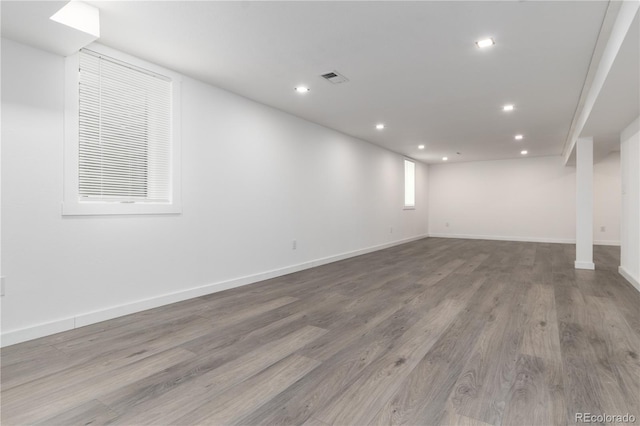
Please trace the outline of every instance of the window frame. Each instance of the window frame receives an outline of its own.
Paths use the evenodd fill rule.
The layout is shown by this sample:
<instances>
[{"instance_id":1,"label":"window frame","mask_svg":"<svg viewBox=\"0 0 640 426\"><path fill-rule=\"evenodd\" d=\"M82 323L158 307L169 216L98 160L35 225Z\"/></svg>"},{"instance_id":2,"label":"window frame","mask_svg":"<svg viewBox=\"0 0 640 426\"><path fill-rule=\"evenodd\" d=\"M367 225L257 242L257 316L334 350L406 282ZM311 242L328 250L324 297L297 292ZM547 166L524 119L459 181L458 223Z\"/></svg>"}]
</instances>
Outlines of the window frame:
<instances>
[{"instance_id":1,"label":"window frame","mask_svg":"<svg viewBox=\"0 0 640 426\"><path fill-rule=\"evenodd\" d=\"M125 215L148 214L178 214L182 213L181 200L181 86L181 76L176 73L126 54L93 42L87 49L134 66L171 78L171 131L170 202L150 202L146 201L136 202L108 201L80 201L79 192L79 51L65 58L65 79L64 92L65 98L64 121L64 150L62 215Z\"/></svg>"},{"instance_id":2,"label":"window frame","mask_svg":"<svg viewBox=\"0 0 640 426\"><path fill-rule=\"evenodd\" d=\"M408 158L404 158L403 161L403 210L416 210L416 161ZM406 195L407 191L407 163L411 163L413 166L413 204L407 204L407 199Z\"/></svg>"}]
</instances>

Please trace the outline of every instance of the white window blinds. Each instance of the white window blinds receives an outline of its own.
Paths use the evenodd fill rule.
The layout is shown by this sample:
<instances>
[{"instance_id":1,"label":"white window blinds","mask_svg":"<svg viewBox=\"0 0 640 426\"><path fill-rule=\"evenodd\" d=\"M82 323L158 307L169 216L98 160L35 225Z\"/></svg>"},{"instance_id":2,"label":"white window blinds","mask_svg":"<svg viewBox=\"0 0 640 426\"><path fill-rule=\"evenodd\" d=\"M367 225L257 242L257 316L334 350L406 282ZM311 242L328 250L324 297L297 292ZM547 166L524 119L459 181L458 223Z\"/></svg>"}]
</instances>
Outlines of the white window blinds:
<instances>
[{"instance_id":1,"label":"white window blinds","mask_svg":"<svg viewBox=\"0 0 640 426\"><path fill-rule=\"evenodd\" d=\"M408 160L404 160L405 177L404 184L405 187L404 204L405 207L415 207L415 163Z\"/></svg>"},{"instance_id":2,"label":"white window blinds","mask_svg":"<svg viewBox=\"0 0 640 426\"><path fill-rule=\"evenodd\" d=\"M83 48L79 56L79 115L78 192L80 201L145 202L171 202L171 83L170 79Z\"/></svg>"}]
</instances>

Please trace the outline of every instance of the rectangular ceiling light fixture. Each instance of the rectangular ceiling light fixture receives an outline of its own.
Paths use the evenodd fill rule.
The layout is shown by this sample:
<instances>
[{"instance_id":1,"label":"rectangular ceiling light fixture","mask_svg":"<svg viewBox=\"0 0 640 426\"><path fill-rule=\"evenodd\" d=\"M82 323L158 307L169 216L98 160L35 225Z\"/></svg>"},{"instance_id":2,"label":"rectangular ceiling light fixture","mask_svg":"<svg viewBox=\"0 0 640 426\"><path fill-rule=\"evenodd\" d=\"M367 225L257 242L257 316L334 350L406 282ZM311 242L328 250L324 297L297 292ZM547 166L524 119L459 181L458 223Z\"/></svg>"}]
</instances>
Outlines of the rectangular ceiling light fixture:
<instances>
[{"instance_id":1,"label":"rectangular ceiling light fixture","mask_svg":"<svg viewBox=\"0 0 640 426\"><path fill-rule=\"evenodd\" d=\"M71 1L49 18L52 20L67 26L94 36L95 37L100 37L99 9L95 7L79 1Z\"/></svg>"}]
</instances>

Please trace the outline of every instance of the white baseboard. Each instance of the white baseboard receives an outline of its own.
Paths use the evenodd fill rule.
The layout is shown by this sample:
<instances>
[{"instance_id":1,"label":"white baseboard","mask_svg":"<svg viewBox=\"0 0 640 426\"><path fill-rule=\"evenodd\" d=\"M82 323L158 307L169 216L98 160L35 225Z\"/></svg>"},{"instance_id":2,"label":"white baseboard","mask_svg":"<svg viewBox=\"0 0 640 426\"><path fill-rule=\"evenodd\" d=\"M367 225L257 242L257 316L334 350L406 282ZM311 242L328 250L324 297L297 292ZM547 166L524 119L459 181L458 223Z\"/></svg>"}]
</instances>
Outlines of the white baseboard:
<instances>
[{"instance_id":1,"label":"white baseboard","mask_svg":"<svg viewBox=\"0 0 640 426\"><path fill-rule=\"evenodd\" d=\"M86 313L79 314L75 316L14 330L3 332L0 339L0 346L3 347L88 325L122 316L213 293L262 281L349 258L365 254L425 238L426 234L339 254L263 272L167 294Z\"/></svg>"},{"instance_id":2,"label":"white baseboard","mask_svg":"<svg viewBox=\"0 0 640 426\"><path fill-rule=\"evenodd\" d=\"M621 242L620 241L612 240L594 240L594 245L614 246L620 246L621 244Z\"/></svg>"},{"instance_id":3,"label":"white baseboard","mask_svg":"<svg viewBox=\"0 0 640 426\"><path fill-rule=\"evenodd\" d=\"M640 292L640 283L638 279L632 276L630 272L626 270L623 266L619 266L618 271L625 279L631 283L634 288Z\"/></svg>"},{"instance_id":4,"label":"white baseboard","mask_svg":"<svg viewBox=\"0 0 640 426\"><path fill-rule=\"evenodd\" d=\"M467 234L456 234L434 233L429 233L428 237L443 238L466 239L493 240L502 241L525 242L555 243L575 243L575 239L542 238L534 237L506 236L487 235Z\"/></svg>"},{"instance_id":5,"label":"white baseboard","mask_svg":"<svg viewBox=\"0 0 640 426\"><path fill-rule=\"evenodd\" d=\"M13 344L35 339L41 337L54 334L75 328L74 324L75 324L74 318L66 318L58 320L44 323L13 331L3 332L1 336L1 347L9 346Z\"/></svg>"},{"instance_id":6,"label":"white baseboard","mask_svg":"<svg viewBox=\"0 0 640 426\"><path fill-rule=\"evenodd\" d=\"M574 264L575 269L594 270L595 270L595 265L593 262L579 261L575 261Z\"/></svg>"},{"instance_id":7,"label":"white baseboard","mask_svg":"<svg viewBox=\"0 0 640 426\"><path fill-rule=\"evenodd\" d=\"M429 233L428 237L441 238L468 239L491 240L502 241L525 242L553 243L572 244L576 243L575 239L552 238L548 237L532 237L510 236L483 235L473 234L459 234L437 233ZM620 246L620 241L610 240L594 240L594 245Z\"/></svg>"}]
</instances>

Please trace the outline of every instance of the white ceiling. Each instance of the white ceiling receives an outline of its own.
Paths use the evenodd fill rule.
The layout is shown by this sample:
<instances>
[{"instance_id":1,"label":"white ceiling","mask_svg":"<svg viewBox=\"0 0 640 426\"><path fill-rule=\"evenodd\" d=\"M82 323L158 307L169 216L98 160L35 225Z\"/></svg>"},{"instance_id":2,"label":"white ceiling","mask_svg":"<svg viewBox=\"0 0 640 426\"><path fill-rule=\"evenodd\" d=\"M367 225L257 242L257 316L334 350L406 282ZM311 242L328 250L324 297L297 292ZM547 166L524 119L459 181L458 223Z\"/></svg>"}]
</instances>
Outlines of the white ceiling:
<instances>
[{"instance_id":1,"label":"white ceiling","mask_svg":"<svg viewBox=\"0 0 640 426\"><path fill-rule=\"evenodd\" d=\"M88 1L101 9L101 43L293 114L429 163L447 156L453 161L464 161L520 157L520 149L528 149L531 155L560 155L569 130L607 6L605 1L411 2L210 2ZM18 2L9 7L2 1L2 36L51 50L46 20L63 2ZM622 115L619 109L633 104L633 96L620 107L616 93L637 82L638 45L625 47L630 59L620 62L615 81L603 89L611 98L595 105L616 119ZM595 111L587 125L602 134L610 132L611 120ZM347 83L333 86L318 76L335 69L351 80ZM473 41L489 36L493 37L497 44L488 50L478 50ZM312 91L304 95L294 93L293 86L306 83ZM500 111L504 103L514 103L517 109L509 114ZM388 125L383 132L374 129L379 121ZM517 143L512 136L523 132L525 139ZM427 145L424 151L417 150L419 144Z\"/></svg>"},{"instance_id":2,"label":"white ceiling","mask_svg":"<svg viewBox=\"0 0 640 426\"><path fill-rule=\"evenodd\" d=\"M71 28L48 19L68 2L64 1L29 2L10 1L2 1L0 5L2 13L2 36L16 40L60 55L67 56L77 51L88 44L96 40L95 36Z\"/></svg>"},{"instance_id":3,"label":"white ceiling","mask_svg":"<svg viewBox=\"0 0 640 426\"><path fill-rule=\"evenodd\" d=\"M639 16L637 15L617 55L603 87L598 97L585 126L581 132L581 136L594 136L595 158L601 157L614 150L619 150L620 129L625 129L640 113L640 27Z\"/></svg>"}]
</instances>

